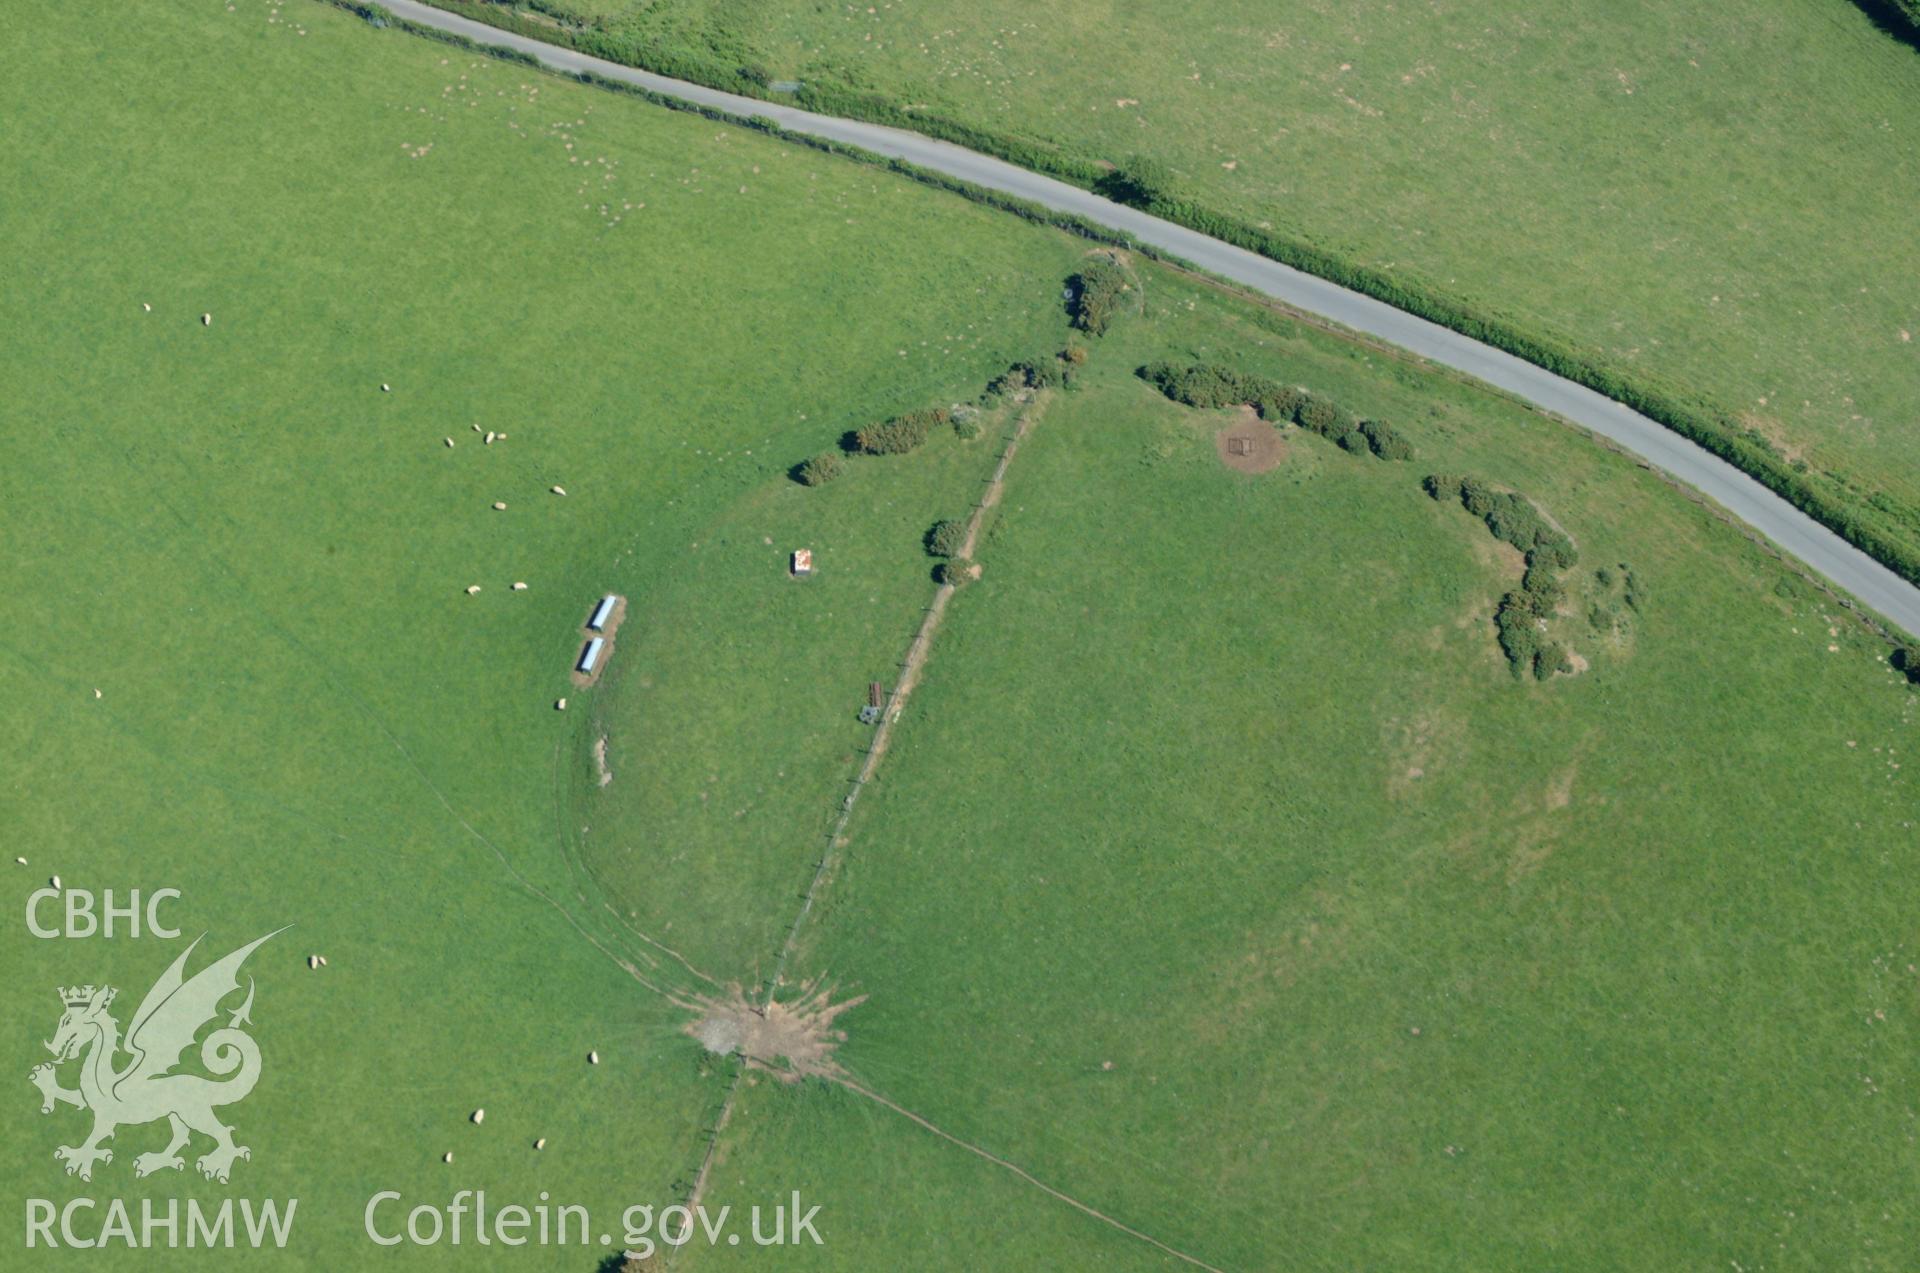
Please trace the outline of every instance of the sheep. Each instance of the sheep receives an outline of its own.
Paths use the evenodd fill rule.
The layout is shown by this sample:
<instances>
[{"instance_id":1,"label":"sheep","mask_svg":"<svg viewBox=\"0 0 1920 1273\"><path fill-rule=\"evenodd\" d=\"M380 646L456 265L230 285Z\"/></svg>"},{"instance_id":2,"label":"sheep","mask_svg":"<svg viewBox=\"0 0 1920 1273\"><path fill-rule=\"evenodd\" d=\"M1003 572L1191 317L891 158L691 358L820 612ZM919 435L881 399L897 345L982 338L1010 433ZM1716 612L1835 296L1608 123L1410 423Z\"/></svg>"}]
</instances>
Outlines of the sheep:
<instances>
[{"instance_id":1,"label":"sheep","mask_svg":"<svg viewBox=\"0 0 1920 1273\"><path fill-rule=\"evenodd\" d=\"M492 504L492 508L496 511L505 511L508 505L503 501L496 501Z\"/></svg>"},{"instance_id":2,"label":"sheep","mask_svg":"<svg viewBox=\"0 0 1920 1273\"><path fill-rule=\"evenodd\" d=\"M53 889L58 890L62 887L61 878L57 875L50 877L50 885Z\"/></svg>"},{"instance_id":3,"label":"sheep","mask_svg":"<svg viewBox=\"0 0 1920 1273\"><path fill-rule=\"evenodd\" d=\"M599 1062L599 1056L596 1050L589 1052L588 1060L590 1064L597 1065Z\"/></svg>"},{"instance_id":4,"label":"sheep","mask_svg":"<svg viewBox=\"0 0 1920 1273\"><path fill-rule=\"evenodd\" d=\"M309 954L307 962L310 970L317 970L319 966L319 959L317 955Z\"/></svg>"},{"instance_id":5,"label":"sheep","mask_svg":"<svg viewBox=\"0 0 1920 1273\"><path fill-rule=\"evenodd\" d=\"M480 426L476 421L471 427L475 433L479 433L482 431Z\"/></svg>"},{"instance_id":6,"label":"sheep","mask_svg":"<svg viewBox=\"0 0 1920 1273\"><path fill-rule=\"evenodd\" d=\"M451 1151L447 1151L443 1156L443 1163L451 1164L453 1161L453 1155Z\"/></svg>"},{"instance_id":7,"label":"sheep","mask_svg":"<svg viewBox=\"0 0 1920 1273\"><path fill-rule=\"evenodd\" d=\"M151 304L143 302L143 312L151 312L152 308Z\"/></svg>"},{"instance_id":8,"label":"sheep","mask_svg":"<svg viewBox=\"0 0 1920 1273\"><path fill-rule=\"evenodd\" d=\"M552 493L558 496L565 496L567 493L564 487L559 485L555 485L550 488Z\"/></svg>"},{"instance_id":9,"label":"sheep","mask_svg":"<svg viewBox=\"0 0 1920 1273\"><path fill-rule=\"evenodd\" d=\"M212 320L212 315L209 313L203 313L201 320L204 326L210 327Z\"/></svg>"},{"instance_id":10,"label":"sheep","mask_svg":"<svg viewBox=\"0 0 1920 1273\"><path fill-rule=\"evenodd\" d=\"M557 699L555 705L555 709L559 711L566 710L568 700L564 697Z\"/></svg>"},{"instance_id":11,"label":"sheep","mask_svg":"<svg viewBox=\"0 0 1920 1273\"><path fill-rule=\"evenodd\" d=\"M28 860L23 856L16 856L15 861L18 864L24 866L28 864Z\"/></svg>"},{"instance_id":12,"label":"sheep","mask_svg":"<svg viewBox=\"0 0 1920 1273\"><path fill-rule=\"evenodd\" d=\"M481 591L481 585L475 584L467 587L465 591L469 596L477 594Z\"/></svg>"},{"instance_id":13,"label":"sheep","mask_svg":"<svg viewBox=\"0 0 1920 1273\"><path fill-rule=\"evenodd\" d=\"M390 385L383 382L380 387L382 392L390 392Z\"/></svg>"},{"instance_id":14,"label":"sheep","mask_svg":"<svg viewBox=\"0 0 1920 1273\"><path fill-rule=\"evenodd\" d=\"M101 691L97 687L93 689L93 694L96 700L100 700L103 696Z\"/></svg>"},{"instance_id":15,"label":"sheep","mask_svg":"<svg viewBox=\"0 0 1920 1273\"><path fill-rule=\"evenodd\" d=\"M454 440L449 436L444 439L445 446L450 449L455 446Z\"/></svg>"},{"instance_id":16,"label":"sheep","mask_svg":"<svg viewBox=\"0 0 1920 1273\"><path fill-rule=\"evenodd\" d=\"M490 445L496 440L497 435L492 431L487 431L484 438L485 444Z\"/></svg>"},{"instance_id":17,"label":"sheep","mask_svg":"<svg viewBox=\"0 0 1920 1273\"><path fill-rule=\"evenodd\" d=\"M513 591L523 591L527 590L528 586L524 581L515 581L511 586Z\"/></svg>"},{"instance_id":18,"label":"sheep","mask_svg":"<svg viewBox=\"0 0 1920 1273\"><path fill-rule=\"evenodd\" d=\"M317 956L320 967L326 967L328 964L328 959L323 955Z\"/></svg>"},{"instance_id":19,"label":"sheep","mask_svg":"<svg viewBox=\"0 0 1920 1273\"><path fill-rule=\"evenodd\" d=\"M477 1125L484 1122L485 1114L484 1108L476 1108L470 1116L470 1120Z\"/></svg>"},{"instance_id":20,"label":"sheep","mask_svg":"<svg viewBox=\"0 0 1920 1273\"><path fill-rule=\"evenodd\" d=\"M543 1150L547 1142L545 1137L536 1139L534 1143L534 1148L537 1150Z\"/></svg>"}]
</instances>

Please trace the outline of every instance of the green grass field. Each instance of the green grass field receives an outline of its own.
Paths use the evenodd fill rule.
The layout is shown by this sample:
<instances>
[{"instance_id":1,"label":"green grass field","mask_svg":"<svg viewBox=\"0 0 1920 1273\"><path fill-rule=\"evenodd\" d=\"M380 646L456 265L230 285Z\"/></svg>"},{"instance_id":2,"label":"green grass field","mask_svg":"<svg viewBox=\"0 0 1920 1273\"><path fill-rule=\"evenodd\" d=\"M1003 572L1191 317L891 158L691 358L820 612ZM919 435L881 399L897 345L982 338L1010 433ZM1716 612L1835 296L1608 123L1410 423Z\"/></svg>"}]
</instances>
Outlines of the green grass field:
<instances>
[{"instance_id":1,"label":"green grass field","mask_svg":"<svg viewBox=\"0 0 1920 1273\"><path fill-rule=\"evenodd\" d=\"M635 598L614 673L645 654L656 596L713 526L748 522L791 463L873 416L964 393L1063 329L1055 290L1079 245L846 163L384 31L318 5L170 4L89 16L33 5L36 50L0 92L18 199L0 209L14 285L4 290L5 615L0 677L14 921L5 934L15 1093L6 1104L8 1212L24 1197L226 1195L198 1178L133 1181L130 1160L165 1128L127 1129L90 1185L63 1176L51 1153L83 1129L75 1110L44 1119L24 1078L61 1013L55 985L113 981L129 1014L179 943L31 940L19 918L26 894L56 872L73 888L181 888L173 916L215 956L281 924L298 925L255 956L266 1079L230 1116L255 1156L237 1168L232 1193L301 1199L292 1265L355 1268L368 1258L359 1209L376 1188L443 1197L457 1186L614 1205L671 1200L722 1086L670 1009L615 964L671 963L613 919L567 846L592 734L590 700L566 682L579 624L601 590ZM888 639L923 600L926 573L904 553L905 571L830 560L820 598L858 581ZM790 912L786 893L750 880L725 900L740 928L714 927L730 951ZM791 593L771 556L728 579L735 623ZM790 808L812 814L829 798L831 755L794 772ZM528 1266L586 1269L598 1252L528 1254ZM198 1254L160 1252L148 1267L204 1268ZM816 530L807 513L766 528ZM789 844L793 871L818 844ZM489 447L471 424L508 434Z\"/></svg>"},{"instance_id":2,"label":"green grass field","mask_svg":"<svg viewBox=\"0 0 1920 1273\"><path fill-rule=\"evenodd\" d=\"M1909 230L1920 165L1912 104L1920 92L1920 60L1846 0L1777 0L1758 11L1696 2L1662 5L1273 5L1251 0L1140 3L791 5L760 0L543 0L537 7L586 21L607 50L658 63L686 55L729 70L747 64L824 91L868 92L897 105L1083 162L1163 161L1189 200L1469 306L1684 401L1702 402L1763 435L1803 476L1911 549L1920 547L1920 394L1920 253Z\"/></svg>"},{"instance_id":3,"label":"green grass field","mask_svg":"<svg viewBox=\"0 0 1920 1273\"><path fill-rule=\"evenodd\" d=\"M981 583L962 593L881 781L855 815L848 861L800 968L871 996L848 1017L847 1067L895 1101L1128 1223L1223 1267L1902 1267L1919 1233L1907 1190L1915 1092L1901 1061L1913 1044L1913 802L1900 762L1914 738L1916 700L1837 611L1720 523L1627 462L1477 394L1278 325L1270 330L1156 275L1152 321L1109 339L1089 387L1054 404L1016 465ZM1419 492L1426 465L1474 470L1531 494L1579 541L1582 567L1629 561L1652 598L1619 639L1574 638L1591 670L1539 686L1509 677L1487 619L1517 572L1470 517ZM1414 465L1358 459L1297 432L1283 466L1260 477L1226 472L1210 441L1225 415L1173 407L1125 372L1166 351L1236 359L1401 423L1423 454ZM865 1136L866 1109L797 1113L772 1095L766 1121L805 1120L809 1145ZM808 1152L767 1133L775 1168L747 1178L746 1194L801 1167ZM884 1237L834 1265L871 1268L896 1258Z\"/></svg>"},{"instance_id":4,"label":"green grass field","mask_svg":"<svg viewBox=\"0 0 1920 1273\"><path fill-rule=\"evenodd\" d=\"M1059 287L1089 245L869 168L366 24L321 4L185 1L120 12L29 7L32 50L0 90L20 198L0 205L16 286L1 290L1 704L14 909L56 872L70 888L180 888L171 916L214 955L291 922L251 963L265 1078L228 1116L253 1152L228 1185L131 1170L164 1130L126 1127L90 1183L63 1176L52 1152L85 1128L77 1110L45 1118L24 1078L61 1013L56 985L113 982L127 1013L185 940L38 941L11 925L0 1002L15 1027L6 1199L299 1198L294 1242L282 1253L94 1252L107 1268L595 1267L612 1247L374 1249L361 1214L376 1189L443 1206L455 1189L586 1204L611 1237L622 1206L684 1199L727 1107L704 1200L740 1210L799 1192L820 1208L821 1248L693 1247L673 1267L1176 1269L1295 1267L1902 1267L1920 1236L1912 1179L1916 828L1905 760L1920 702L1848 613L1681 493L1588 439L1476 389L1141 263L1145 305L1099 342L1075 386L1047 394L889 751L837 845L786 975L849 999L833 1077L788 1084L702 1050L684 1000L769 977L871 735L854 717L871 680L889 684L934 590L920 535L973 506L1018 407L805 490L787 468L879 417L973 398L996 373L1068 340ZM1420 492L1432 470L1471 472L1528 494L1580 544L1577 571L1628 561L1649 600L1610 636L1566 622L1584 673L1539 684L1511 677L1490 621L1518 566L1471 516ZM1229 416L1170 404L1132 373L1158 357L1217 360L1304 384L1402 428L1420 457L1387 464L1288 429L1285 462L1260 476L1225 469L1212 438ZM591 691L568 683L582 618L603 591L629 598L610 668ZM815 550L814 579L786 578L792 548Z\"/></svg>"}]
</instances>

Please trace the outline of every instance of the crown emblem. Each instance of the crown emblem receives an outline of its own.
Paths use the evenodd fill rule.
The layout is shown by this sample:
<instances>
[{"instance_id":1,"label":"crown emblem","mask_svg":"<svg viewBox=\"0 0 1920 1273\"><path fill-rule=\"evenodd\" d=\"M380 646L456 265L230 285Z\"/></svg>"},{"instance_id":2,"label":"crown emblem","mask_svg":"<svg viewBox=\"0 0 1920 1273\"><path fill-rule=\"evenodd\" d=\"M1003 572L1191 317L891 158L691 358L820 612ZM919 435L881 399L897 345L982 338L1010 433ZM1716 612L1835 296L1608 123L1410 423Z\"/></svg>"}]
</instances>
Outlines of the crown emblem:
<instances>
[{"instance_id":1,"label":"crown emblem","mask_svg":"<svg viewBox=\"0 0 1920 1273\"><path fill-rule=\"evenodd\" d=\"M63 1002L70 1007L83 1007L90 1003L96 990L95 985L89 984L84 986L66 987L61 988L60 992Z\"/></svg>"}]
</instances>

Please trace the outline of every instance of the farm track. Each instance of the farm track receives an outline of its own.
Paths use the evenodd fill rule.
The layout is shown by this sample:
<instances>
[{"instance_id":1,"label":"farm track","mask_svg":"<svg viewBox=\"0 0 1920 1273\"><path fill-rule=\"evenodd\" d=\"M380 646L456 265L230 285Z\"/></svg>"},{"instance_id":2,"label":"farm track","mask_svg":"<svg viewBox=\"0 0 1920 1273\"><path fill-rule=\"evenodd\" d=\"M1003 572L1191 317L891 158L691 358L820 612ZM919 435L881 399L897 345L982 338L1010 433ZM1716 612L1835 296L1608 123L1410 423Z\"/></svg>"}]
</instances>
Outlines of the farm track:
<instances>
[{"instance_id":1,"label":"farm track","mask_svg":"<svg viewBox=\"0 0 1920 1273\"><path fill-rule=\"evenodd\" d=\"M412 22L530 55L548 68L567 74L588 72L698 107L745 118L759 116L793 132L829 140L1012 195L1127 235L1300 311L1390 343L1497 388L1564 422L1598 433L1671 478L1697 491L1785 553L1909 634L1920 635L1920 590L1737 468L1647 417L1582 386L1488 345L1291 267L1012 164L912 132L814 113L654 74L499 29L410 0L388 0L386 8Z\"/></svg>"}]
</instances>

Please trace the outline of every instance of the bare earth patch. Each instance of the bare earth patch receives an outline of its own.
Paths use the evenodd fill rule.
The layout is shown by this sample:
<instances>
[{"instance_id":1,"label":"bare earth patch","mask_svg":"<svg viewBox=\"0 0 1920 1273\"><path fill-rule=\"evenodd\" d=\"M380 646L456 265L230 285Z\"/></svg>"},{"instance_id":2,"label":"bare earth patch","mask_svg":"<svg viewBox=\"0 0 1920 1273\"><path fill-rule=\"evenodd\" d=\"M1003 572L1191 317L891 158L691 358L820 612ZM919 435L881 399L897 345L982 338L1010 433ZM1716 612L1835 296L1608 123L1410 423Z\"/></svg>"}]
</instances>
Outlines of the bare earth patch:
<instances>
[{"instance_id":1,"label":"bare earth patch","mask_svg":"<svg viewBox=\"0 0 1920 1273\"><path fill-rule=\"evenodd\" d=\"M833 1024L839 1015L865 1001L864 995L833 1003L830 988L816 981L803 984L801 997L790 1002L769 1001L763 1009L751 1002L736 983L722 997L699 996L693 1006L701 1015L684 1029L710 1052L741 1055L750 1067L761 1069L789 1083L805 1077L841 1078L842 1072L831 1055L847 1035Z\"/></svg>"},{"instance_id":2,"label":"bare earth patch","mask_svg":"<svg viewBox=\"0 0 1920 1273\"><path fill-rule=\"evenodd\" d=\"M1251 473L1267 472L1281 464L1287 457L1288 446L1276 427L1263 419L1250 407L1243 406L1235 409L1235 420L1215 435L1216 452L1222 463L1237 471Z\"/></svg>"},{"instance_id":3,"label":"bare earth patch","mask_svg":"<svg viewBox=\"0 0 1920 1273\"><path fill-rule=\"evenodd\" d=\"M608 738L603 735L595 742L592 752L595 769L597 786L604 788L612 782L613 776L607 762Z\"/></svg>"}]
</instances>

